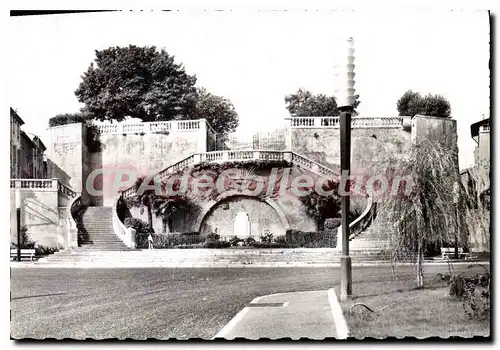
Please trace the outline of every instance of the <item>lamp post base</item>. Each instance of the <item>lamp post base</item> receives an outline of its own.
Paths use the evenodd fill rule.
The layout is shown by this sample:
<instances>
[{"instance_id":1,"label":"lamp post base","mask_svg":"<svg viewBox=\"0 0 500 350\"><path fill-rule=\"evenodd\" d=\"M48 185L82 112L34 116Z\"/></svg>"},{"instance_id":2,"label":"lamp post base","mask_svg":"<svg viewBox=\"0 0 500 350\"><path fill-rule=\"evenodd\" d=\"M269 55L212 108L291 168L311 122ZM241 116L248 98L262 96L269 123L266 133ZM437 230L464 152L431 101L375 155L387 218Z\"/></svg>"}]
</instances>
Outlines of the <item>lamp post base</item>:
<instances>
[{"instance_id":1,"label":"lamp post base","mask_svg":"<svg viewBox=\"0 0 500 350\"><path fill-rule=\"evenodd\" d=\"M341 270L340 299L343 301L349 299L352 295L352 270L351 257L349 256L342 255L340 259L341 261Z\"/></svg>"}]
</instances>

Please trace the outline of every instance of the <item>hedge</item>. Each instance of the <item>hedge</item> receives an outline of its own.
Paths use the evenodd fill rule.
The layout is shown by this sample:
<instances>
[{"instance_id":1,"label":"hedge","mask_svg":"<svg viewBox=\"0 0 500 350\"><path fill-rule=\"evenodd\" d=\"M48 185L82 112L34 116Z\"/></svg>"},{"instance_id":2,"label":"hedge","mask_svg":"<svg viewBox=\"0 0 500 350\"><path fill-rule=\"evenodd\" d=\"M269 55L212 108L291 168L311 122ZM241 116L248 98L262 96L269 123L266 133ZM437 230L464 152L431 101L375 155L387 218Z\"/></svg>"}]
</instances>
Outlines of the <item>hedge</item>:
<instances>
[{"instance_id":1,"label":"hedge","mask_svg":"<svg viewBox=\"0 0 500 350\"><path fill-rule=\"evenodd\" d=\"M331 232L318 232L314 231L306 232L300 230L288 229L285 236L286 238L286 242L289 246L304 247L310 248L327 247L332 247L332 248L336 246L336 235Z\"/></svg>"}]
</instances>

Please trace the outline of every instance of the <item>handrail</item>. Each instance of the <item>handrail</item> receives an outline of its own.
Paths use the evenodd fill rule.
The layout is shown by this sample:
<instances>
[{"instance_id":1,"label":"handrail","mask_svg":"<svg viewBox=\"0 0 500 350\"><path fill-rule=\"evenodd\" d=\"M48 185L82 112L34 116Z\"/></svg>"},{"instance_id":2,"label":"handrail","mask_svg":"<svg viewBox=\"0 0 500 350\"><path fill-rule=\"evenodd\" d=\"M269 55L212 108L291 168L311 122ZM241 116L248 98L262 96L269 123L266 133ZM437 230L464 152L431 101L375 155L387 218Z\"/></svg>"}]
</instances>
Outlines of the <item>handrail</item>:
<instances>
[{"instance_id":1,"label":"handrail","mask_svg":"<svg viewBox=\"0 0 500 350\"><path fill-rule=\"evenodd\" d=\"M353 239L362 232L363 232L366 227L371 223L376 209L376 203L373 202L373 197L367 195L367 205L363 213L357 218L349 225L350 233L349 240Z\"/></svg>"},{"instance_id":2,"label":"handrail","mask_svg":"<svg viewBox=\"0 0 500 350\"><path fill-rule=\"evenodd\" d=\"M79 196L77 195L71 199L67 207L68 213L67 212L68 235L68 248L74 248L78 247L78 231L77 222L80 218L76 218L76 214L81 210L84 205L83 204L81 195Z\"/></svg>"},{"instance_id":3,"label":"handrail","mask_svg":"<svg viewBox=\"0 0 500 350\"><path fill-rule=\"evenodd\" d=\"M194 153L183 159L167 167L156 174L160 179L161 181L165 181L168 177L171 174L197 164L204 163L214 163L230 161L240 161L263 160L279 161L286 160L286 155L294 153L287 151L263 150L233 150L215 151L198 153ZM131 198L135 193L135 185L121 191L124 198Z\"/></svg>"},{"instance_id":4,"label":"handrail","mask_svg":"<svg viewBox=\"0 0 500 350\"><path fill-rule=\"evenodd\" d=\"M70 187L63 184L58 181L58 190L59 192L64 194L71 198L77 197L77 192L70 188Z\"/></svg>"},{"instance_id":5,"label":"handrail","mask_svg":"<svg viewBox=\"0 0 500 350\"><path fill-rule=\"evenodd\" d=\"M112 223L113 229L115 233L119 238L127 247L135 249L135 233L133 229L125 227L118 216L117 210L118 210L119 201L124 199L120 195L115 201L112 210Z\"/></svg>"}]
</instances>

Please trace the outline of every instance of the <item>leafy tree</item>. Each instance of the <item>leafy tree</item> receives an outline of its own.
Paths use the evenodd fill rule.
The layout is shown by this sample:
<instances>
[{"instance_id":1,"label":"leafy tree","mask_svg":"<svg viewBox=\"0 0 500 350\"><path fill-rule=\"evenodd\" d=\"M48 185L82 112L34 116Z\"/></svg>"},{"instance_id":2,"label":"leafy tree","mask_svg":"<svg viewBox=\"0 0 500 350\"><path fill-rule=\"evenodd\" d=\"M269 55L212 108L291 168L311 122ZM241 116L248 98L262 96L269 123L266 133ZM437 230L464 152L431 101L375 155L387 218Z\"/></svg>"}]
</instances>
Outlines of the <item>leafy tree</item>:
<instances>
[{"instance_id":1,"label":"leafy tree","mask_svg":"<svg viewBox=\"0 0 500 350\"><path fill-rule=\"evenodd\" d=\"M198 89L198 94L195 118L205 118L218 134L226 134L232 132L234 132L238 125L238 116L232 103L227 99L210 93L204 88Z\"/></svg>"},{"instance_id":2,"label":"leafy tree","mask_svg":"<svg viewBox=\"0 0 500 350\"><path fill-rule=\"evenodd\" d=\"M288 95L285 98L286 107L292 117L313 116L336 116L340 114L336 101L334 96L327 96L323 94L314 95L309 91L301 88L296 93ZM359 95L355 95L354 109L356 109L360 103L359 99Z\"/></svg>"},{"instance_id":3,"label":"leafy tree","mask_svg":"<svg viewBox=\"0 0 500 350\"><path fill-rule=\"evenodd\" d=\"M397 108L400 116L414 116L418 114L446 118L451 117L451 107L448 101L443 96L428 94L423 98L419 93L408 90L403 95L397 102Z\"/></svg>"},{"instance_id":4,"label":"leafy tree","mask_svg":"<svg viewBox=\"0 0 500 350\"><path fill-rule=\"evenodd\" d=\"M411 179L413 186L412 191L408 194L399 194L393 197L384 199L379 205L381 216L385 216L385 220L377 220L384 227L378 227L379 230L389 231L392 251L392 259L395 263L400 258L411 258L417 264L417 287L424 287L423 263L424 251L426 244L438 244L452 242L467 246L469 232L464 213L472 207L473 199L467 192L462 184L458 171L455 152L450 152L449 148L437 143L424 139L411 149L407 157L402 159L391 159L380 166L391 164L393 175ZM393 223L393 229L387 226L387 222Z\"/></svg>"},{"instance_id":5,"label":"leafy tree","mask_svg":"<svg viewBox=\"0 0 500 350\"><path fill-rule=\"evenodd\" d=\"M96 50L96 57L82 77L82 81L75 93L79 101L85 104L85 109L98 119L103 120L113 119L119 121L123 120L127 116L139 118L145 121L150 121L180 119L189 119L195 112L197 92L195 87L196 77L188 75L182 66L174 62L174 57L163 50L157 52L156 47L140 47L132 45L126 47L113 47L103 50Z\"/></svg>"},{"instance_id":6,"label":"leafy tree","mask_svg":"<svg viewBox=\"0 0 500 350\"><path fill-rule=\"evenodd\" d=\"M138 177L134 185L136 194L132 199L132 204L141 207L141 212L145 209L147 213L148 223L152 229L153 227L153 216L167 218L171 216L174 213L181 210L192 212L196 211L198 208L194 202L194 198L190 198L186 195L182 196L169 196L161 194L157 194L151 186L146 186L144 183L148 177ZM161 186L162 193L165 193L165 182ZM150 178L150 184L152 185Z\"/></svg>"}]
</instances>

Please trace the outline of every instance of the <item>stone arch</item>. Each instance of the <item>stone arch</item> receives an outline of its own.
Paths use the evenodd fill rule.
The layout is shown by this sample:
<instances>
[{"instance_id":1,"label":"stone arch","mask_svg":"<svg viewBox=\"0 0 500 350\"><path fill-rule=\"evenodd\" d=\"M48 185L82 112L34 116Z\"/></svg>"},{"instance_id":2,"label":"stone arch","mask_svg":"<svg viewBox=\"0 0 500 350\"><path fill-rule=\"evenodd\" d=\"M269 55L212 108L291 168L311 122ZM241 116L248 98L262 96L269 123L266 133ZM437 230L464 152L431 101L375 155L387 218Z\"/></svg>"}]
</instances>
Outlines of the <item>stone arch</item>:
<instances>
[{"instance_id":1,"label":"stone arch","mask_svg":"<svg viewBox=\"0 0 500 350\"><path fill-rule=\"evenodd\" d=\"M212 200L204 204L198 216L196 221L195 226L198 232L201 232L203 223L208 214L219 204L223 201L228 199L232 197L245 197L260 201L269 205L274 211L277 215L280 220L283 227L286 230L290 228L288 221L285 214L283 210L275 200L269 197L260 198L246 191L230 190L232 191L227 191L221 194L214 200Z\"/></svg>"}]
</instances>

